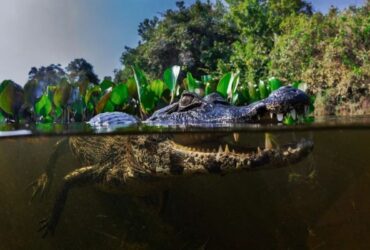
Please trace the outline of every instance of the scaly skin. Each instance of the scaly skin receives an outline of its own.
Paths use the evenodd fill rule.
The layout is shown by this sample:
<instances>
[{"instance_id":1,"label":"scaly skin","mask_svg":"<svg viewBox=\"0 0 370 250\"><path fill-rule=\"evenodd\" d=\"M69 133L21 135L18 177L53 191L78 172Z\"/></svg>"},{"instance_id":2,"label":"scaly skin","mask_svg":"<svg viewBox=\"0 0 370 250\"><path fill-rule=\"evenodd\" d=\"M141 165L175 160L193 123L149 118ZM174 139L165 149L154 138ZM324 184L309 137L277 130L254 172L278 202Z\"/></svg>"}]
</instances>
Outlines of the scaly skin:
<instances>
[{"instance_id":1,"label":"scaly skin","mask_svg":"<svg viewBox=\"0 0 370 250\"><path fill-rule=\"evenodd\" d=\"M313 142L305 140L278 148L267 148L244 152L234 152L229 145L207 150L193 149L174 142L169 136L157 135L144 135L142 136L125 136L71 137L68 141L73 152L85 166L67 174L64 178L62 186L58 194L50 217L42 221L40 229L43 233L43 238L49 233L53 234L65 204L69 190L77 186L92 185L98 185L108 189L121 190L126 193L137 195L142 195L149 192L157 186L165 185L167 181L172 181L176 177L204 174L224 174L244 170L256 170L266 166L273 167L282 167L302 160L310 153L313 147Z\"/></svg>"},{"instance_id":2,"label":"scaly skin","mask_svg":"<svg viewBox=\"0 0 370 250\"><path fill-rule=\"evenodd\" d=\"M204 174L222 174L244 170L255 170L266 166L275 167L280 167L297 162L303 159L311 152L313 145L312 141L303 140L299 142L277 148L271 147L271 143L266 143L266 147L262 149L258 148L251 150L238 150L234 151L230 145L218 145L214 147L201 145L201 138L199 143L190 147L180 144L171 135L158 135L122 136L72 137L68 140L71 149L75 156L79 158L84 167L77 169L64 177L62 186L58 194L50 217L41 221L40 231L42 231L44 237L55 230L67 199L68 193L74 187L86 185L98 185L110 189L119 189L136 195L145 193L153 189L153 187L173 180L177 177ZM294 109L296 113L302 114L309 98L302 92L288 87L279 92L275 92L267 99L245 107L235 107L227 104L217 95L211 95L202 99L192 93L185 93L179 101L154 113L145 123L174 125L172 124L229 124L235 122L256 122L260 117L270 113L277 114L281 112L286 113ZM46 173L30 185L34 188L33 196L44 193L50 184L53 167L59 152L63 152L60 148L66 143L59 143L46 168ZM137 120L126 114L113 113L109 115L103 114L92 119L92 124L96 126L96 123L112 125L131 123L135 123ZM65 138L62 142L68 142Z\"/></svg>"}]
</instances>

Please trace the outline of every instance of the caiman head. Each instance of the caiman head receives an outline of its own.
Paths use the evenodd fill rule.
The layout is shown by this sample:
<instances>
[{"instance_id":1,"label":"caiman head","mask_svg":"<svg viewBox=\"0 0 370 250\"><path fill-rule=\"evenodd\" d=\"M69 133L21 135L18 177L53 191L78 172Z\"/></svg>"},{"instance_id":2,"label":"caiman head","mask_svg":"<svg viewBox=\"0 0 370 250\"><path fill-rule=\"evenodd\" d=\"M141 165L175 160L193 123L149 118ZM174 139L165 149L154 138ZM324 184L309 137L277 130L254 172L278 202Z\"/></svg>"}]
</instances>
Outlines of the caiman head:
<instances>
[{"instance_id":1,"label":"caiman head","mask_svg":"<svg viewBox=\"0 0 370 250\"><path fill-rule=\"evenodd\" d=\"M295 120L298 115L304 115L307 113L310 101L309 97L302 91L289 86L285 86L271 93L269 97L263 100L251 104L247 106L238 107L231 105L227 102L217 93L213 93L203 98L194 93L184 92L179 101L157 111L149 118L145 122L150 124L173 125L192 125L213 124L246 123L275 122L282 121L285 115L290 114Z\"/></svg>"}]
</instances>

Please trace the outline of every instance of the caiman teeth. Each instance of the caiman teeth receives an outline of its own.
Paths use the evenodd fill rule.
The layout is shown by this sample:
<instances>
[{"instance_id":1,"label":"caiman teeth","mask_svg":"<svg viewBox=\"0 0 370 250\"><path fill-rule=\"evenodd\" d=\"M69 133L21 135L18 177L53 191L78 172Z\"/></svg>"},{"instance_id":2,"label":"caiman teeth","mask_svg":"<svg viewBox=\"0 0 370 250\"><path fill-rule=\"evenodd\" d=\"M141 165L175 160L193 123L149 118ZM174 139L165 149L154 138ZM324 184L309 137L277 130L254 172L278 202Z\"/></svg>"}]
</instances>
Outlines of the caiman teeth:
<instances>
[{"instance_id":1,"label":"caiman teeth","mask_svg":"<svg viewBox=\"0 0 370 250\"><path fill-rule=\"evenodd\" d=\"M267 133L265 135L265 148L267 149L271 149L273 148L273 144L271 139L271 135Z\"/></svg>"},{"instance_id":2,"label":"caiman teeth","mask_svg":"<svg viewBox=\"0 0 370 250\"><path fill-rule=\"evenodd\" d=\"M240 134L238 133L233 133L233 137L235 142L239 142Z\"/></svg>"},{"instance_id":3,"label":"caiman teeth","mask_svg":"<svg viewBox=\"0 0 370 250\"><path fill-rule=\"evenodd\" d=\"M277 116L277 120L280 122L282 122L284 117L284 114L282 113L278 113Z\"/></svg>"},{"instance_id":4,"label":"caiman teeth","mask_svg":"<svg viewBox=\"0 0 370 250\"><path fill-rule=\"evenodd\" d=\"M226 144L225 149L225 153L229 153L230 152L228 144Z\"/></svg>"},{"instance_id":5,"label":"caiman teeth","mask_svg":"<svg viewBox=\"0 0 370 250\"><path fill-rule=\"evenodd\" d=\"M291 117L295 120L296 120L297 116L297 114L295 110L296 109L292 109L290 112Z\"/></svg>"},{"instance_id":6,"label":"caiman teeth","mask_svg":"<svg viewBox=\"0 0 370 250\"><path fill-rule=\"evenodd\" d=\"M273 119L274 115L273 113L270 113L270 118Z\"/></svg>"},{"instance_id":7,"label":"caiman teeth","mask_svg":"<svg viewBox=\"0 0 370 250\"><path fill-rule=\"evenodd\" d=\"M219 145L218 152L219 153L223 153L223 150L221 145Z\"/></svg>"}]
</instances>

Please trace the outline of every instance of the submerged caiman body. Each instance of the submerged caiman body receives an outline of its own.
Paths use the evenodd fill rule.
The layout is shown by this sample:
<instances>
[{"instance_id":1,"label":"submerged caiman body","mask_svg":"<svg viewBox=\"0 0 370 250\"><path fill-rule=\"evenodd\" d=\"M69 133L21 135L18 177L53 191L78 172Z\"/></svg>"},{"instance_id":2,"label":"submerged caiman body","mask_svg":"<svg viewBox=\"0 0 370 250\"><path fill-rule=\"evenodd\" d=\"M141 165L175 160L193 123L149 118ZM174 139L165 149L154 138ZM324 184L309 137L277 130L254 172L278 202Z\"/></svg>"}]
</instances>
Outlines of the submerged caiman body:
<instances>
[{"instance_id":1,"label":"submerged caiman body","mask_svg":"<svg viewBox=\"0 0 370 250\"><path fill-rule=\"evenodd\" d=\"M81 185L98 185L108 188L120 189L128 193L139 194L147 192L155 186L178 177L202 174L224 174L241 170L253 170L265 167L279 167L300 161L311 152L313 145L312 141L305 140L275 147L267 136L264 147L246 148L239 147L233 144L217 144L217 137L211 135L192 134L190 142L188 134L173 135L157 134L149 135L115 136L72 137L58 144L47 165L45 173L36 181L32 185L34 191L33 196L44 193L50 184L56 160L61 151L62 144L68 144L74 154L80 161L84 167L79 168L65 176L61 189L58 194L50 217L41 222L41 229L44 237L49 233L53 233L60 217L70 189ZM290 113L293 118L305 114L310 99L301 91L288 87L283 87L264 100L244 107L236 107L228 104L216 93L203 98L191 93L184 93L179 101L155 112L145 123L163 125L229 125L233 123L258 122L273 122L280 121L285 114ZM94 126L108 125L112 126L136 123L136 119L126 114L113 113L98 115L89 122Z\"/></svg>"}]
</instances>

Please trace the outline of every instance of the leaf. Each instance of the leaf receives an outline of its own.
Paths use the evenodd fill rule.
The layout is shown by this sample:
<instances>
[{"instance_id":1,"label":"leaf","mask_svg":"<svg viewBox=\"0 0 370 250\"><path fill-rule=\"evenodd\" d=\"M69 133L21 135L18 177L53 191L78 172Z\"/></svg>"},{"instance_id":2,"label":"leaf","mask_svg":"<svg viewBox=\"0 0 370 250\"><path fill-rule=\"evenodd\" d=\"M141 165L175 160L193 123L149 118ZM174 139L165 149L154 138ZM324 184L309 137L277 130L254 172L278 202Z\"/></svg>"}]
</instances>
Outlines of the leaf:
<instances>
[{"instance_id":1,"label":"leaf","mask_svg":"<svg viewBox=\"0 0 370 250\"><path fill-rule=\"evenodd\" d=\"M282 85L280 80L274 77L271 77L268 81L270 88L271 91L274 91L280 88Z\"/></svg>"},{"instance_id":2,"label":"leaf","mask_svg":"<svg viewBox=\"0 0 370 250\"><path fill-rule=\"evenodd\" d=\"M313 113L315 111L315 107L314 105L316 100L316 96L312 95L311 97L310 95L310 102L309 109L309 113Z\"/></svg>"},{"instance_id":3,"label":"leaf","mask_svg":"<svg viewBox=\"0 0 370 250\"><path fill-rule=\"evenodd\" d=\"M83 97L86 93L88 87L90 83L89 79L88 78L84 78L80 80L77 84L79 88L79 90L82 96L83 94Z\"/></svg>"},{"instance_id":4,"label":"leaf","mask_svg":"<svg viewBox=\"0 0 370 250\"><path fill-rule=\"evenodd\" d=\"M252 82L248 82L248 91L250 99L251 102L255 102L255 101L259 100L259 97L254 84Z\"/></svg>"},{"instance_id":5,"label":"leaf","mask_svg":"<svg viewBox=\"0 0 370 250\"><path fill-rule=\"evenodd\" d=\"M190 92L195 92L196 89L200 87L200 85L198 81L194 79L191 73L189 72L188 71L186 80L187 84L187 90Z\"/></svg>"},{"instance_id":6,"label":"leaf","mask_svg":"<svg viewBox=\"0 0 370 250\"><path fill-rule=\"evenodd\" d=\"M72 105L76 102L82 100L82 98L80 94L80 89L77 87L73 87L71 90L71 92L68 99L67 104L68 105Z\"/></svg>"},{"instance_id":7,"label":"leaf","mask_svg":"<svg viewBox=\"0 0 370 250\"><path fill-rule=\"evenodd\" d=\"M175 65L170 68L166 69L163 76L163 79L168 88L170 89L171 93L175 93L174 92L176 88L177 81L181 68L180 66Z\"/></svg>"},{"instance_id":8,"label":"leaf","mask_svg":"<svg viewBox=\"0 0 370 250\"><path fill-rule=\"evenodd\" d=\"M51 102L47 93L45 93L35 105L35 111L37 115L41 115L41 116L45 117L50 114L50 113L52 110L52 102Z\"/></svg>"},{"instance_id":9,"label":"leaf","mask_svg":"<svg viewBox=\"0 0 370 250\"><path fill-rule=\"evenodd\" d=\"M233 73L232 76L232 91L231 89L232 93L230 94L234 94L237 90L239 86L240 82L240 74L239 72L237 73Z\"/></svg>"},{"instance_id":10,"label":"leaf","mask_svg":"<svg viewBox=\"0 0 370 250\"><path fill-rule=\"evenodd\" d=\"M308 87L307 83L300 81L295 81L290 85L294 88L296 88L302 90L304 92L306 92L308 88Z\"/></svg>"},{"instance_id":11,"label":"leaf","mask_svg":"<svg viewBox=\"0 0 370 250\"><path fill-rule=\"evenodd\" d=\"M232 102L233 105L242 105L249 102L249 98L250 100L249 95L248 87L244 84L238 88L233 95Z\"/></svg>"},{"instance_id":12,"label":"leaf","mask_svg":"<svg viewBox=\"0 0 370 250\"><path fill-rule=\"evenodd\" d=\"M48 115L44 117L43 116L42 123L48 123L49 124L53 122L53 117L52 117L49 115Z\"/></svg>"},{"instance_id":13,"label":"leaf","mask_svg":"<svg viewBox=\"0 0 370 250\"><path fill-rule=\"evenodd\" d=\"M115 86L115 83L112 82L108 80L105 80L100 83L100 87L103 92L108 89Z\"/></svg>"},{"instance_id":14,"label":"leaf","mask_svg":"<svg viewBox=\"0 0 370 250\"><path fill-rule=\"evenodd\" d=\"M89 86L86 92L84 100L86 105L88 102L89 104L92 95L95 93L99 93L98 94L102 92L101 87L98 85L89 85Z\"/></svg>"},{"instance_id":15,"label":"leaf","mask_svg":"<svg viewBox=\"0 0 370 250\"><path fill-rule=\"evenodd\" d=\"M161 80L155 80L151 82L150 87L150 88L154 93L158 99L161 98L162 95L164 91L167 87L163 81Z\"/></svg>"},{"instance_id":16,"label":"leaf","mask_svg":"<svg viewBox=\"0 0 370 250\"><path fill-rule=\"evenodd\" d=\"M6 120L6 119L0 111L0 123L4 123Z\"/></svg>"},{"instance_id":17,"label":"leaf","mask_svg":"<svg viewBox=\"0 0 370 250\"><path fill-rule=\"evenodd\" d=\"M299 85L301 82L302 81L294 81L291 85L292 87L298 89Z\"/></svg>"},{"instance_id":18,"label":"leaf","mask_svg":"<svg viewBox=\"0 0 370 250\"><path fill-rule=\"evenodd\" d=\"M226 73L221 79L217 86L217 92L221 94L222 96L231 100L237 89L239 85L239 73L233 74L235 73L228 72L230 73Z\"/></svg>"},{"instance_id":19,"label":"leaf","mask_svg":"<svg viewBox=\"0 0 370 250\"><path fill-rule=\"evenodd\" d=\"M210 82L207 82L205 86L205 95L208 95L212 93L213 91L212 87Z\"/></svg>"},{"instance_id":20,"label":"leaf","mask_svg":"<svg viewBox=\"0 0 370 250\"><path fill-rule=\"evenodd\" d=\"M298 89L299 89L304 92L307 92L308 87L307 83L303 82L300 82L299 86L298 84Z\"/></svg>"},{"instance_id":21,"label":"leaf","mask_svg":"<svg viewBox=\"0 0 370 250\"><path fill-rule=\"evenodd\" d=\"M66 106L68 102L71 92L72 87L66 79L63 79L56 87L55 85L55 89L53 97L53 102L56 107L62 107L62 108Z\"/></svg>"},{"instance_id":22,"label":"leaf","mask_svg":"<svg viewBox=\"0 0 370 250\"><path fill-rule=\"evenodd\" d=\"M260 80L258 86L261 100L262 99L264 99L268 97L268 91L266 86L264 82L265 81Z\"/></svg>"},{"instance_id":23,"label":"leaf","mask_svg":"<svg viewBox=\"0 0 370 250\"><path fill-rule=\"evenodd\" d=\"M111 102L116 105L121 105L127 102L129 95L128 89L126 84L120 83L122 84L117 85L113 88L112 93L110 97L110 102Z\"/></svg>"},{"instance_id":24,"label":"leaf","mask_svg":"<svg viewBox=\"0 0 370 250\"><path fill-rule=\"evenodd\" d=\"M95 108L95 110L97 114L101 113L104 109L106 105L110 98L112 92L112 88L108 88L110 89L107 89L103 96L100 99L97 104Z\"/></svg>"},{"instance_id":25,"label":"leaf","mask_svg":"<svg viewBox=\"0 0 370 250\"><path fill-rule=\"evenodd\" d=\"M88 102L87 107L87 108L89 111L93 111L94 109L94 104L92 102Z\"/></svg>"},{"instance_id":26,"label":"leaf","mask_svg":"<svg viewBox=\"0 0 370 250\"><path fill-rule=\"evenodd\" d=\"M60 107L56 107L54 111L55 117L57 118L61 116L63 112L63 109Z\"/></svg>"},{"instance_id":27,"label":"leaf","mask_svg":"<svg viewBox=\"0 0 370 250\"><path fill-rule=\"evenodd\" d=\"M43 86L37 81L35 80L31 80L26 83L24 87L25 98L25 102L29 107L33 107L36 101L40 99L43 94L44 90Z\"/></svg>"},{"instance_id":28,"label":"leaf","mask_svg":"<svg viewBox=\"0 0 370 250\"><path fill-rule=\"evenodd\" d=\"M137 96L137 88L136 83L134 78L129 78L126 83L126 84L128 88L129 95L133 98L136 98Z\"/></svg>"},{"instance_id":29,"label":"leaf","mask_svg":"<svg viewBox=\"0 0 370 250\"><path fill-rule=\"evenodd\" d=\"M77 116L81 117L84 112L85 108L84 101L83 103L82 98L79 98L73 102L72 107L71 105L72 109L73 113L74 111L75 116Z\"/></svg>"},{"instance_id":30,"label":"leaf","mask_svg":"<svg viewBox=\"0 0 370 250\"><path fill-rule=\"evenodd\" d=\"M115 109L115 107L113 103L109 100L108 100L105 106L103 111L106 112L113 112Z\"/></svg>"},{"instance_id":31,"label":"leaf","mask_svg":"<svg viewBox=\"0 0 370 250\"><path fill-rule=\"evenodd\" d=\"M213 77L210 75L202 75L201 77L201 81L204 85L209 82L213 80Z\"/></svg>"},{"instance_id":32,"label":"leaf","mask_svg":"<svg viewBox=\"0 0 370 250\"><path fill-rule=\"evenodd\" d=\"M17 115L17 113L21 106L23 105L24 101L24 92L22 88L17 84L10 80L4 80L0 85L0 108L6 113L10 115Z\"/></svg>"},{"instance_id":33,"label":"leaf","mask_svg":"<svg viewBox=\"0 0 370 250\"><path fill-rule=\"evenodd\" d=\"M295 120L290 116L292 115L286 115L288 116L284 117L283 124L288 125L293 125L295 124Z\"/></svg>"},{"instance_id":34,"label":"leaf","mask_svg":"<svg viewBox=\"0 0 370 250\"><path fill-rule=\"evenodd\" d=\"M232 86L232 73L228 72L230 73L226 73L220 80L217 86L217 92L223 96L225 98L229 97L228 96L229 90L231 90Z\"/></svg>"},{"instance_id":35,"label":"leaf","mask_svg":"<svg viewBox=\"0 0 370 250\"><path fill-rule=\"evenodd\" d=\"M142 99L141 106L144 110L146 112L151 112L154 108L156 104L157 101L156 96L154 92L150 90L146 91L143 91L142 94Z\"/></svg>"},{"instance_id":36,"label":"leaf","mask_svg":"<svg viewBox=\"0 0 370 250\"><path fill-rule=\"evenodd\" d=\"M141 99L142 89L146 89L147 85L148 87L148 82L146 77L140 68L133 66L132 69L134 74L134 78L136 83L136 86L139 100L140 104L142 101Z\"/></svg>"}]
</instances>

